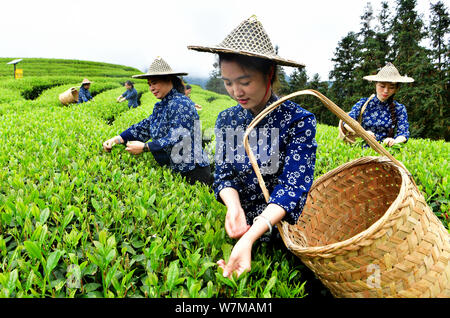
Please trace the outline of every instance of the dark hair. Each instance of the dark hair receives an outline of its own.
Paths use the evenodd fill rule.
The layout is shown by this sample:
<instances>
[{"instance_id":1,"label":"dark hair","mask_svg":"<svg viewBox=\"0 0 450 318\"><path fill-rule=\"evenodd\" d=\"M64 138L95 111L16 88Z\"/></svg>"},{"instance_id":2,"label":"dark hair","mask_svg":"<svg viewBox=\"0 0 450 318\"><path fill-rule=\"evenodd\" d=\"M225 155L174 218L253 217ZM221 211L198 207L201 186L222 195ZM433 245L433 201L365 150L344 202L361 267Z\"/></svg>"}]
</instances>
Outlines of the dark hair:
<instances>
[{"instance_id":1,"label":"dark hair","mask_svg":"<svg viewBox=\"0 0 450 318\"><path fill-rule=\"evenodd\" d=\"M175 89L180 93L184 95L185 93L185 87L183 84L182 80L178 76L172 75L154 75L156 76L151 76L153 77L163 81L170 81Z\"/></svg>"},{"instance_id":2,"label":"dark hair","mask_svg":"<svg viewBox=\"0 0 450 318\"><path fill-rule=\"evenodd\" d=\"M125 82L125 84L132 87L133 89L134 87L134 83L129 80Z\"/></svg>"},{"instance_id":3,"label":"dark hair","mask_svg":"<svg viewBox=\"0 0 450 318\"><path fill-rule=\"evenodd\" d=\"M265 76L269 76L273 68L273 72L271 80L272 86L277 80L277 75L278 67L275 61L267 59L256 57L238 54L228 53L218 53L219 57L219 66L221 66L222 61L233 61L237 63L243 67L247 68L261 72Z\"/></svg>"},{"instance_id":4,"label":"dark hair","mask_svg":"<svg viewBox=\"0 0 450 318\"><path fill-rule=\"evenodd\" d=\"M180 93L184 95L185 93L185 86L183 85L183 81L177 76L172 76L174 75L170 76L169 76L174 88Z\"/></svg>"},{"instance_id":5,"label":"dark hair","mask_svg":"<svg viewBox=\"0 0 450 318\"><path fill-rule=\"evenodd\" d=\"M188 84L184 87L187 89L191 89L192 87Z\"/></svg>"}]
</instances>

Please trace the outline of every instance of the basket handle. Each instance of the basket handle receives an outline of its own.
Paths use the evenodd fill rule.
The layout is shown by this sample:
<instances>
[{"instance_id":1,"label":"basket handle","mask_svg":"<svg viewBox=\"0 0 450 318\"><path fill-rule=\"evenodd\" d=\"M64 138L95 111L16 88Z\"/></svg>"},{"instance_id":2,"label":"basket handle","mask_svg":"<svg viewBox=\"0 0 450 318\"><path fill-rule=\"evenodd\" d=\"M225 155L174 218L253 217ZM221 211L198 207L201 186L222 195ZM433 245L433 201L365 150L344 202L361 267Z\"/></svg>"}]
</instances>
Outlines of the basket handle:
<instances>
[{"instance_id":1,"label":"basket handle","mask_svg":"<svg viewBox=\"0 0 450 318\"><path fill-rule=\"evenodd\" d=\"M354 130L356 134L363 138L370 146L373 149L380 154L387 157L397 165L405 170L410 177L411 175L402 163L396 159L370 135L366 132L358 122L352 118L345 112L329 99L319 92L311 89L298 91L279 99L259 113L252 121L247 128L244 134L244 146L252 166L257 176L258 180L266 201L268 202L270 196L263 179L255 157L249 146L249 141L248 137L251 131L264 117L285 101L294 97L302 95L311 95L317 97L331 112L344 121Z\"/></svg>"}]
</instances>

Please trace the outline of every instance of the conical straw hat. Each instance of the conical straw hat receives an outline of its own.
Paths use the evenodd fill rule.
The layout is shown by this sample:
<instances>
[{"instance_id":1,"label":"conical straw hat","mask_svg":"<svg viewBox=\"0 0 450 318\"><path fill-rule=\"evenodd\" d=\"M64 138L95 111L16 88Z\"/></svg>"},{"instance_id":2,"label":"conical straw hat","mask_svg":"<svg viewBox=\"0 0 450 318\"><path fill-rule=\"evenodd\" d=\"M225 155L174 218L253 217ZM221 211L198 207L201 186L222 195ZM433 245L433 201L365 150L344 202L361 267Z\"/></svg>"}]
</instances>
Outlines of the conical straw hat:
<instances>
[{"instance_id":1,"label":"conical straw hat","mask_svg":"<svg viewBox=\"0 0 450 318\"><path fill-rule=\"evenodd\" d=\"M414 79L407 76L401 76L399 72L395 66L391 63L389 62L375 75L371 75L365 76L362 78L369 81L384 82L403 83L407 83L414 82Z\"/></svg>"},{"instance_id":2,"label":"conical straw hat","mask_svg":"<svg viewBox=\"0 0 450 318\"><path fill-rule=\"evenodd\" d=\"M150 66L147 72L148 73L136 75L131 76L134 78L146 78L154 76L172 75L179 76L188 75L188 73L177 72L173 71L169 64L163 59L162 58L158 56L153 62Z\"/></svg>"},{"instance_id":3,"label":"conical straw hat","mask_svg":"<svg viewBox=\"0 0 450 318\"><path fill-rule=\"evenodd\" d=\"M85 80L84 78L81 84L82 85L86 84L90 84L93 82L89 81L86 77Z\"/></svg>"},{"instance_id":4,"label":"conical straw hat","mask_svg":"<svg viewBox=\"0 0 450 318\"><path fill-rule=\"evenodd\" d=\"M286 66L299 67L303 67L306 65L294 61L282 58L276 54L273 46L269 38L260 21L254 15L248 19L245 20L230 33L221 43L216 46L209 47L203 46L188 46L188 49L205 52L218 53L231 53L258 57L275 61L278 64Z\"/></svg>"}]
</instances>

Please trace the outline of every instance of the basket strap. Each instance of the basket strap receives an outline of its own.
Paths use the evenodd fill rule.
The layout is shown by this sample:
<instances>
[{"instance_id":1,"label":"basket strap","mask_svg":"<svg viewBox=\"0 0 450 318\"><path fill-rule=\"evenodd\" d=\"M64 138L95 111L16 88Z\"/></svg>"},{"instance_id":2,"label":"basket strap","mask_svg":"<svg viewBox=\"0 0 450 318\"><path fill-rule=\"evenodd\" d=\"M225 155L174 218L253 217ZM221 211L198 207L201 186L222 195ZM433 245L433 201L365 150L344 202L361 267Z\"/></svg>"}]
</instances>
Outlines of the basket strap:
<instances>
[{"instance_id":1,"label":"basket strap","mask_svg":"<svg viewBox=\"0 0 450 318\"><path fill-rule=\"evenodd\" d=\"M403 164L392 156L386 149L377 142L375 138L368 134L357 121L352 118L345 112L330 100L318 91L308 89L306 90L298 91L279 99L264 109L254 118L245 131L243 139L245 149L249 158L249 160L255 172L266 201L267 203L269 201L270 195L266 187L259 167L258 166L256 159L249 145L249 141L248 136L253 129L261 120L285 101L294 97L302 95L311 95L316 97L333 113L339 118L345 122L354 130L356 134L363 138L370 146L373 149L380 154L387 157L395 164L404 169L412 181L415 186L415 183L409 172Z\"/></svg>"},{"instance_id":2,"label":"basket strap","mask_svg":"<svg viewBox=\"0 0 450 318\"><path fill-rule=\"evenodd\" d=\"M372 94L367 100L362 107L360 111L360 113L358 119L358 123L361 124L362 122L362 117L365 110L368 104L375 96L375 94Z\"/></svg>"}]
</instances>

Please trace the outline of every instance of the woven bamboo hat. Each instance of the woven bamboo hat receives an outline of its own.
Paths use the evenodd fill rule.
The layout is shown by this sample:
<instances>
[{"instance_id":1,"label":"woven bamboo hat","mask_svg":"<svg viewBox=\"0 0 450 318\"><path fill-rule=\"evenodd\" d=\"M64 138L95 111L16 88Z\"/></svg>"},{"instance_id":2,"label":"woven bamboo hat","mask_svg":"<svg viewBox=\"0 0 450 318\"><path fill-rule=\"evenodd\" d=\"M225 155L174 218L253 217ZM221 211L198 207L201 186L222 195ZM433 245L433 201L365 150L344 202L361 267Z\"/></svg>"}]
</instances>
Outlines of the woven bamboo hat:
<instances>
[{"instance_id":1,"label":"woven bamboo hat","mask_svg":"<svg viewBox=\"0 0 450 318\"><path fill-rule=\"evenodd\" d=\"M414 82L414 79L407 76L401 76L399 72L395 66L391 63L389 62L375 75L364 76L363 79L370 81L383 82L403 83L407 83Z\"/></svg>"},{"instance_id":2,"label":"woven bamboo hat","mask_svg":"<svg viewBox=\"0 0 450 318\"><path fill-rule=\"evenodd\" d=\"M154 76L172 75L177 76L181 76L188 75L188 73L178 72L173 71L169 64L161 57L159 55L153 62L150 66L147 72L148 73L136 75L131 76L134 78L148 78Z\"/></svg>"},{"instance_id":3,"label":"woven bamboo hat","mask_svg":"<svg viewBox=\"0 0 450 318\"><path fill-rule=\"evenodd\" d=\"M84 78L81 84L82 85L86 84L90 84L93 82L89 81L86 77L85 80Z\"/></svg>"},{"instance_id":4,"label":"woven bamboo hat","mask_svg":"<svg viewBox=\"0 0 450 318\"><path fill-rule=\"evenodd\" d=\"M258 21L255 15L254 15L240 23L219 45L209 47L205 46L188 46L188 49L205 52L218 53L231 53L257 57L272 60L281 65L295 67L304 67L305 65L301 63L283 58L277 55L269 38L260 21Z\"/></svg>"}]
</instances>

